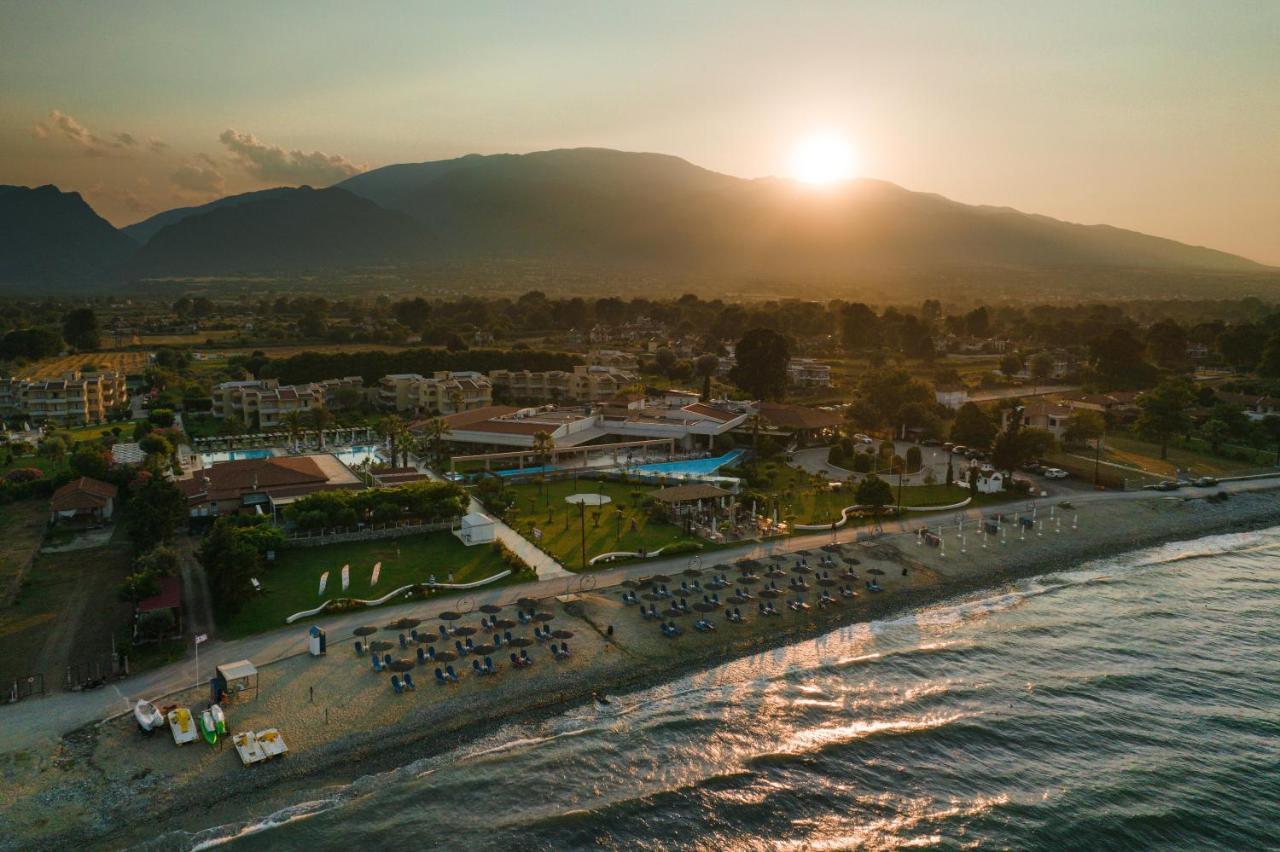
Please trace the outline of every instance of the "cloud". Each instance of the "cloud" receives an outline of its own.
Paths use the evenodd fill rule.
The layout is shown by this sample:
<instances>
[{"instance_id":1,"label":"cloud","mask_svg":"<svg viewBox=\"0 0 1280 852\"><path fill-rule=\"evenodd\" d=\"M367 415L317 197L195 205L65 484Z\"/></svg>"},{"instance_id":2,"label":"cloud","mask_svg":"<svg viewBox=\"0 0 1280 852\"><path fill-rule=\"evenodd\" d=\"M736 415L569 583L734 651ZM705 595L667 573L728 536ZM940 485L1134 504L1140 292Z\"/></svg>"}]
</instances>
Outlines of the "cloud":
<instances>
[{"instance_id":1,"label":"cloud","mask_svg":"<svg viewBox=\"0 0 1280 852\"><path fill-rule=\"evenodd\" d=\"M46 121L37 123L32 129L33 136L39 140L60 139L70 143L87 156L109 156L117 154L125 156L124 149L137 145L137 139L133 134L126 132L113 133L110 138L97 134L68 114L56 109L51 110Z\"/></svg>"},{"instance_id":2,"label":"cloud","mask_svg":"<svg viewBox=\"0 0 1280 852\"><path fill-rule=\"evenodd\" d=\"M170 183L178 190L179 194L188 197L204 198L222 196L225 190L225 181L223 175L209 164L200 162L183 165L169 176Z\"/></svg>"},{"instance_id":3,"label":"cloud","mask_svg":"<svg viewBox=\"0 0 1280 852\"><path fill-rule=\"evenodd\" d=\"M119 132L114 134L115 139L121 146L131 147L137 145L137 139L131 134L127 132Z\"/></svg>"},{"instance_id":4,"label":"cloud","mask_svg":"<svg viewBox=\"0 0 1280 852\"><path fill-rule=\"evenodd\" d=\"M147 148L153 153L162 153L170 147L169 144L155 137L147 137Z\"/></svg>"},{"instance_id":5,"label":"cloud","mask_svg":"<svg viewBox=\"0 0 1280 852\"><path fill-rule=\"evenodd\" d=\"M316 151L308 153L298 149L288 150L260 141L251 134L228 129L219 136L220 142L231 152L237 163L253 176L264 182L294 184L328 185L366 170L367 165L353 163L344 156Z\"/></svg>"}]
</instances>

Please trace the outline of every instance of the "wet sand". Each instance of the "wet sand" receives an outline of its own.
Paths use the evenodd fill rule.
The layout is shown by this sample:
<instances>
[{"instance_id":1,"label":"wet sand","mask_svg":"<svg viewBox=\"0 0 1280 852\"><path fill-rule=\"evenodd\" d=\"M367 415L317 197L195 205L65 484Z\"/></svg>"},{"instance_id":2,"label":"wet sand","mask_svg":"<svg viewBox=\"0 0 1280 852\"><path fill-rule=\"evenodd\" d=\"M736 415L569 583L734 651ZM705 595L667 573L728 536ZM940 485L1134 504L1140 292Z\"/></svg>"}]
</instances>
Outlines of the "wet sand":
<instances>
[{"instance_id":1,"label":"wet sand","mask_svg":"<svg viewBox=\"0 0 1280 852\"><path fill-rule=\"evenodd\" d=\"M913 534L893 535L840 548L843 555L857 559L857 598L823 609L814 605L820 590L808 574L810 611L795 614L785 607L787 578L775 580L785 594L775 602L782 616L758 618L755 601L740 606L748 623L734 626L715 613L716 632L703 634L692 630L693 616L675 619L685 634L673 641L620 600L620 589L601 589L571 601L543 603L554 615L553 628L572 630L572 658L557 662L540 642L527 648L536 665L528 669L512 669L505 647L492 655L501 672L492 678L473 676L468 658L453 663L463 682L446 688L435 685L432 665L413 669L417 692L394 695L387 674L375 674L366 657L356 657L350 639L331 635L327 657L297 656L262 668L260 696L226 707L231 730L280 728L291 750L288 757L250 768L242 767L229 741L213 749L201 741L176 748L166 728L147 738L138 732L131 716L87 727L65 737L56 749L0 754L2 847L134 845L174 829L192 830L269 815L289 802L319 798L325 787L399 765L482 735L500 723L554 713L590 699L591 692L620 692L770 647L813 636L842 624L870 620L961 593L1075 565L1088 559L1167 541L1269 525L1280 521L1280 499L1271 491L1237 495L1222 503L1177 497L1095 502L1053 517L1040 513L1041 527L1023 536L1009 523L1005 545L989 539L986 549L971 524L962 545L953 522L944 532L945 548L923 546ZM206 687L169 700L199 709L208 698ZM882 571L879 594L864 589L872 567ZM806 558L816 570L824 550L814 547ZM703 583L713 573L738 574L712 565L702 572ZM789 574L798 557L790 555L779 563ZM531 626L511 630L532 637ZM478 625L478 614L458 623ZM674 576L668 588L690 578ZM372 638L397 638L393 631ZM435 631L436 621L419 628Z\"/></svg>"}]
</instances>

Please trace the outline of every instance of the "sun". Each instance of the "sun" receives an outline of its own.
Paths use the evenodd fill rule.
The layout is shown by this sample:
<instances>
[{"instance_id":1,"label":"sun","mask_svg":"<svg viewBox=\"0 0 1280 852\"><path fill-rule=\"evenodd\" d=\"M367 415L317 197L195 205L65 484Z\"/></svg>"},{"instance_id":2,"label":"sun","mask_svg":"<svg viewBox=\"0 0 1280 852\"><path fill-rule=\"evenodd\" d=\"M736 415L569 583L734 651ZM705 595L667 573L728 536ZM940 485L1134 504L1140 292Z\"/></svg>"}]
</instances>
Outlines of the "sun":
<instances>
[{"instance_id":1,"label":"sun","mask_svg":"<svg viewBox=\"0 0 1280 852\"><path fill-rule=\"evenodd\" d=\"M852 146L837 134L818 134L804 139L793 149L790 159L790 173L795 180L805 183L818 185L850 180L856 176L856 157Z\"/></svg>"}]
</instances>

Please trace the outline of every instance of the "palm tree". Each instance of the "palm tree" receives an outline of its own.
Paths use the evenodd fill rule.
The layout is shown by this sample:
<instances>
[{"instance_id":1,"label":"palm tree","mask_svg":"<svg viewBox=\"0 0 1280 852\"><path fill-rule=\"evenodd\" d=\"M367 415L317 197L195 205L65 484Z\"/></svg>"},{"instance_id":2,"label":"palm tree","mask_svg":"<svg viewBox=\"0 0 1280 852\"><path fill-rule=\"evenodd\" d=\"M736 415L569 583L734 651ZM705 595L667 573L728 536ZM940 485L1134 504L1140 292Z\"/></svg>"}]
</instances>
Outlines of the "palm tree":
<instances>
[{"instance_id":1,"label":"palm tree","mask_svg":"<svg viewBox=\"0 0 1280 852\"><path fill-rule=\"evenodd\" d=\"M299 450L298 440L303 430L303 413L298 410L289 410L281 417L281 421L285 427L295 452Z\"/></svg>"},{"instance_id":2,"label":"palm tree","mask_svg":"<svg viewBox=\"0 0 1280 852\"><path fill-rule=\"evenodd\" d=\"M532 446L541 466L541 476L543 485L546 492L547 503L549 506L549 490L546 486L547 480L547 467L549 458L555 446L554 440L550 433L543 431L539 431L534 434Z\"/></svg>"},{"instance_id":3,"label":"palm tree","mask_svg":"<svg viewBox=\"0 0 1280 852\"><path fill-rule=\"evenodd\" d=\"M448 430L444 420L439 417L433 417L426 425L423 437L434 466L439 466L442 460L445 434Z\"/></svg>"},{"instance_id":4,"label":"palm tree","mask_svg":"<svg viewBox=\"0 0 1280 852\"><path fill-rule=\"evenodd\" d=\"M396 414L389 414L379 420L376 426L377 431L389 445L392 467L398 466L399 457L398 452L399 446L407 435L406 423Z\"/></svg>"},{"instance_id":5,"label":"palm tree","mask_svg":"<svg viewBox=\"0 0 1280 852\"><path fill-rule=\"evenodd\" d=\"M319 435L319 448L323 451L325 448L325 440L324 431L332 422L335 416L326 408L322 406L310 409L308 413L311 424L317 431Z\"/></svg>"},{"instance_id":6,"label":"palm tree","mask_svg":"<svg viewBox=\"0 0 1280 852\"><path fill-rule=\"evenodd\" d=\"M464 410L464 396L461 390L457 388L453 388L450 393L450 399L453 411L454 414Z\"/></svg>"}]
</instances>

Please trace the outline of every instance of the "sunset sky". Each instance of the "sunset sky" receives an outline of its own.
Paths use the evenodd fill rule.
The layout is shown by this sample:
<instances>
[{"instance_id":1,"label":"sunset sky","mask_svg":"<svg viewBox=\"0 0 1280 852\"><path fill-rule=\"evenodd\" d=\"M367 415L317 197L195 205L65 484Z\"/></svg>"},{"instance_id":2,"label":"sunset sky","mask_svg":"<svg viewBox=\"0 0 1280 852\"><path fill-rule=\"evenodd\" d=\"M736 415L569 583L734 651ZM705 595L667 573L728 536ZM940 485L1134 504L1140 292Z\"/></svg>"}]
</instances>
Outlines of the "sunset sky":
<instances>
[{"instance_id":1,"label":"sunset sky","mask_svg":"<svg viewBox=\"0 0 1280 852\"><path fill-rule=\"evenodd\" d=\"M949 2L945 0L821 3L678 2L346 3L120 2L111 4L0 1L0 182L77 189L108 219L123 225L163 209L266 186L305 183L324 185L368 167L462 155L591 146L669 153L742 178L787 174L798 145L816 136L847 141L859 173L971 203L998 204L1086 223L1104 222L1280 263L1280 2Z\"/></svg>"}]
</instances>

